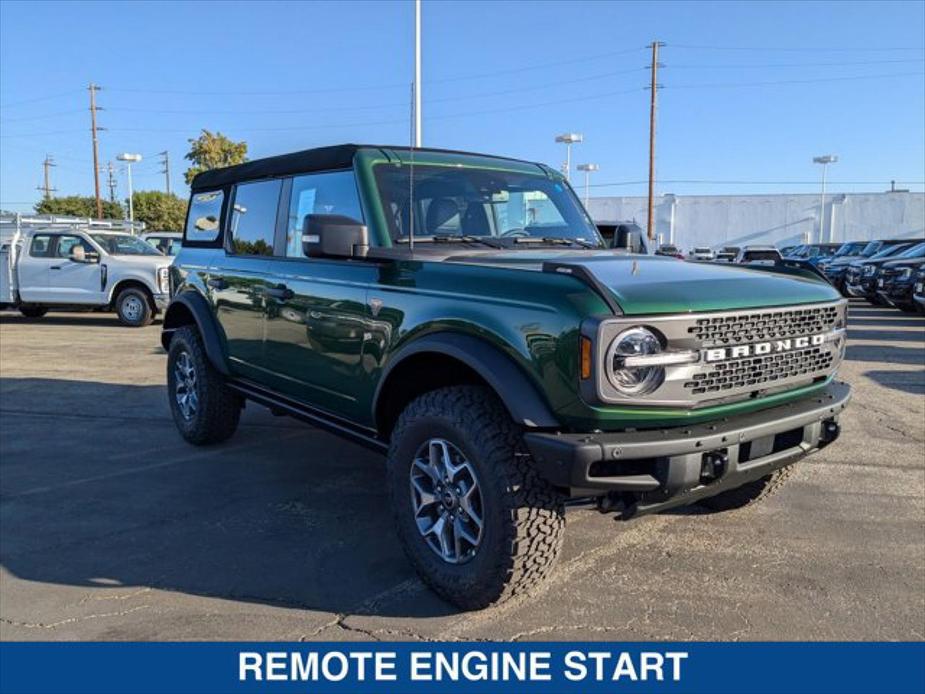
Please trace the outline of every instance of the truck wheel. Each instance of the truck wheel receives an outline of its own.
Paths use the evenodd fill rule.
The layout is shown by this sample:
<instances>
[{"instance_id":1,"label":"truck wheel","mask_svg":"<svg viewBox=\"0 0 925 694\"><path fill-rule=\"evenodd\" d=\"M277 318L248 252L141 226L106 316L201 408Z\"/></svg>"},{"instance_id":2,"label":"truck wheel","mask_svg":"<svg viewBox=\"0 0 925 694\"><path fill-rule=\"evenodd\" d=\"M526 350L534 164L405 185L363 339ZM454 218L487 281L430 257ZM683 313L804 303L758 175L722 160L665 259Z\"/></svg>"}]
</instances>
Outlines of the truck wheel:
<instances>
[{"instance_id":1,"label":"truck wheel","mask_svg":"<svg viewBox=\"0 0 925 694\"><path fill-rule=\"evenodd\" d=\"M523 445L520 432L494 394L485 387L463 386L438 389L414 399L402 413L393 432L388 457L388 485L399 536L408 557L420 576L437 594L462 609L479 609L532 589L549 574L560 551L565 527L563 499L552 486L539 477Z\"/></svg>"},{"instance_id":2,"label":"truck wheel","mask_svg":"<svg viewBox=\"0 0 925 694\"><path fill-rule=\"evenodd\" d=\"M120 322L129 327L141 327L149 325L153 320L153 310L150 302L145 292L138 288L129 287L120 292L116 301L116 311Z\"/></svg>"},{"instance_id":3,"label":"truck wheel","mask_svg":"<svg viewBox=\"0 0 925 694\"><path fill-rule=\"evenodd\" d=\"M193 328L185 327L177 330L173 335L169 347L167 365L167 388L170 407L176 425L182 436L191 443L198 445L214 444L228 439L236 430L240 416L242 404L241 397L226 385L222 376L207 359L199 334Z\"/></svg>"},{"instance_id":4,"label":"truck wheel","mask_svg":"<svg viewBox=\"0 0 925 694\"><path fill-rule=\"evenodd\" d=\"M770 496L778 490L792 475L794 468L792 465L777 470L759 479L747 483L739 487L699 501L700 505L710 511L717 512L735 510L757 502Z\"/></svg>"},{"instance_id":5,"label":"truck wheel","mask_svg":"<svg viewBox=\"0 0 925 694\"><path fill-rule=\"evenodd\" d=\"M46 307L36 306L29 306L27 307L20 307L19 310L22 315L27 318L32 319L40 318L46 314L48 310Z\"/></svg>"}]
</instances>

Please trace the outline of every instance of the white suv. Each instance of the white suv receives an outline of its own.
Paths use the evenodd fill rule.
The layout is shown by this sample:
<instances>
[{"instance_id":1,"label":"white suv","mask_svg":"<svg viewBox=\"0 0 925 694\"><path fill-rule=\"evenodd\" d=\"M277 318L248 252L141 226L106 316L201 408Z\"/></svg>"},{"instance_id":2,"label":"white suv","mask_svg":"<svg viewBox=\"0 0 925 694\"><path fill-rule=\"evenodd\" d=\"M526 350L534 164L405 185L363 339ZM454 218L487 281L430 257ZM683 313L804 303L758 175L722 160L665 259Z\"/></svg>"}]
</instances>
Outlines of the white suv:
<instances>
[{"instance_id":1,"label":"white suv","mask_svg":"<svg viewBox=\"0 0 925 694\"><path fill-rule=\"evenodd\" d=\"M0 305L18 308L23 315L32 318L42 317L51 308L95 308L115 311L123 324L134 327L149 325L157 313L165 308L169 300L170 284L169 267L172 260L143 240L127 233L78 229L35 229L24 233L3 249L2 285L0 289Z\"/></svg>"}]
</instances>

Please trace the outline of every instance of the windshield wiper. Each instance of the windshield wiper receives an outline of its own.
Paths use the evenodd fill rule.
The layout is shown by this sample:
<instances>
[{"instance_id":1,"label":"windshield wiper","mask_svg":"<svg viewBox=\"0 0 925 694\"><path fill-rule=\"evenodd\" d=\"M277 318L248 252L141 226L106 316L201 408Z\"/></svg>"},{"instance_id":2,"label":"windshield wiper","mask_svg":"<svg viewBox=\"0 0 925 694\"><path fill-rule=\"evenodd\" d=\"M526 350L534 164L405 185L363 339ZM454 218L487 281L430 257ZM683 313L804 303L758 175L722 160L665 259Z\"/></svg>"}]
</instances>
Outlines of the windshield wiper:
<instances>
[{"instance_id":1,"label":"windshield wiper","mask_svg":"<svg viewBox=\"0 0 925 694\"><path fill-rule=\"evenodd\" d=\"M532 244L561 245L577 245L583 248L590 249L597 249L600 247L582 239L559 237L534 237L528 236L526 237L515 237L512 241L516 244Z\"/></svg>"},{"instance_id":2,"label":"windshield wiper","mask_svg":"<svg viewBox=\"0 0 925 694\"><path fill-rule=\"evenodd\" d=\"M485 245L493 248L500 249L506 248L502 244L491 241L484 237L465 235L439 234L441 235L414 236L415 243L421 242L426 243L473 243ZM395 243L401 243L405 244L410 242L410 237L405 236L397 238Z\"/></svg>"}]
</instances>

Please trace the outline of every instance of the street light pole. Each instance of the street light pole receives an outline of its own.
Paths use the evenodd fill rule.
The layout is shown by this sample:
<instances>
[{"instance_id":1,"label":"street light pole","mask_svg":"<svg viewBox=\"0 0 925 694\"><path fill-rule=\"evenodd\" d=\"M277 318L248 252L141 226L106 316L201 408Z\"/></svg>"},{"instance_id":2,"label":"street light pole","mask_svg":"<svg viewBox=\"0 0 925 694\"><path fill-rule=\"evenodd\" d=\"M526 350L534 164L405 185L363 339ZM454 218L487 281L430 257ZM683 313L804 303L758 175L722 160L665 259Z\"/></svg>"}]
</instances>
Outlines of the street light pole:
<instances>
[{"instance_id":1,"label":"street light pole","mask_svg":"<svg viewBox=\"0 0 925 694\"><path fill-rule=\"evenodd\" d=\"M415 59L414 92L415 130L415 146L418 148L422 147L422 116L421 67L421 0L415 0Z\"/></svg>"},{"instance_id":2,"label":"street light pole","mask_svg":"<svg viewBox=\"0 0 925 694\"><path fill-rule=\"evenodd\" d=\"M133 197L132 172L132 163L136 163L142 161L142 155L129 153L124 153L117 156L117 160L126 162L128 190L129 214L129 220L132 224L134 220Z\"/></svg>"},{"instance_id":3,"label":"street light pole","mask_svg":"<svg viewBox=\"0 0 925 694\"><path fill-rule=\"evenodd\" d=\"M585 189L584 204L586 209L588 209L590 193L590 175L591 173L599 170L599 165L590 163L585 164L579 164L576 169L585 173Z\"/></svg>"},{"instance_id":4,"label":"street light pole","mask_svg":"<svg viewBox=\"0 0 925 694\"><path fill-rule=\"evenodd\" d=\"M567 180L570 180L571 158L571 145L575 143L579 143L583 141L583 135L579 133L566 133L555 137L555 142L566 144L566 170L565 172Z\"/></svg>"},{"instance_id":5,"label":"street light pole","mask_svg":"<svg viewBox=\"0 0 925 694\"><path fill-rule=\"evenodd\" d=\"M822 165L822 178L820 208L820 220L819 243L825 242L825 220L826 216L825 211L826 182L827 176L827 166L838 161L838 155L825 155L813 157L813 162Z\"/></svg>"}]
</instances>

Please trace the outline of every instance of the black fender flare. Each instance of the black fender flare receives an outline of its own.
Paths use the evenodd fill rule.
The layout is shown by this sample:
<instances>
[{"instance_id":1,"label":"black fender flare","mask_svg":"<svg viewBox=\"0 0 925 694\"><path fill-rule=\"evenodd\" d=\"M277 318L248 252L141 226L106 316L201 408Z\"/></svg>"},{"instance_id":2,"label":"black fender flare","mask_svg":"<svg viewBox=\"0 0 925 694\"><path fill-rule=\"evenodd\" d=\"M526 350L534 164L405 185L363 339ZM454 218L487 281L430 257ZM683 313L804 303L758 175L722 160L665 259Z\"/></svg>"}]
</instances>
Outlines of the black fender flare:
<instances>
[{"instance_id":1,"label":"black fender flare","mask_svg":"<svg viewBox=\"0 0 925 694\"><path fill-rule=\"evenodd\" d=\"M176 324L176 316L180 311L180 305L191 314L203 342L206 354L213 366L223 375L231 375L225 357L225 337L224 332L216 320L210 304L198 291L189 290L180 293L173 297L164 315L161 342L164 348L168 350L172 333L187 322Z\"/></svg>"},{"instance_id":2,"label":"black fender flare","mask_svg":"<svg viewBox=\"0 0 925 694\"><path fill-rule=\"evenodd\" d=\"M449 356L465 364L478 374L498 395L516 422L526 427L553 429L561 427L542 395L519 366L497 347L482 339L467 335L449 332L437 332L415 339L398 350L389 361L379 379L373 399L373 413L378 412L383 387L388 382L390 373L403 362L414 355L427 352Z\"/></svg>"}]
</instances>

